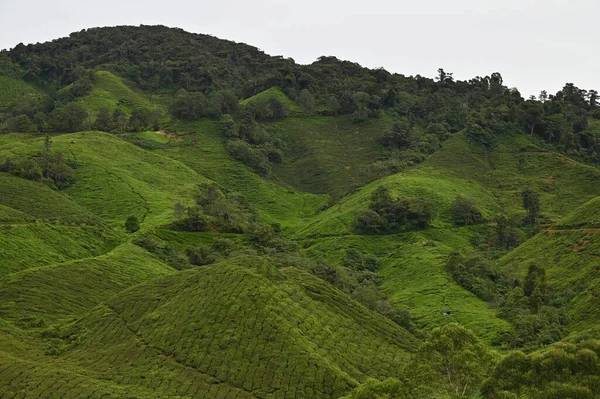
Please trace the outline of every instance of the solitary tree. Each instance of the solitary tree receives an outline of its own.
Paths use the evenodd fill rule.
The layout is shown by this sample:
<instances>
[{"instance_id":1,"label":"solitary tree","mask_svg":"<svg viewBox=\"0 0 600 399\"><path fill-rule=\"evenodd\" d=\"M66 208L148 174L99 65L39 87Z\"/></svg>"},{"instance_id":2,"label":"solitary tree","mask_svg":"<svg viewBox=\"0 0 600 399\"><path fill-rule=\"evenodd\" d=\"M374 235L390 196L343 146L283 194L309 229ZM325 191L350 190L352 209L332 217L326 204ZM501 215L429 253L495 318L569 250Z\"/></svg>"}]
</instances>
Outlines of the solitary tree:
<instances>
[{"instance_id":1,"label":"solitary tree","mask_svg":"<svg viewBox=\"0 0 600 399\"><path fill-rule=\"evenodd\" d=\"M456 225L473 225L478 223L482 221L482 215L481 213L474 204L472 199L462 196L458 196L454 201L451 208L452 217Z\"/></svg>"},{"instance_id":2,"label":"solitary tree","mask_svg":"<svg viewBox=\"0 0 600 399\"><path fill-rule=\"evenodd\" d=\"M44 177L48 178L49 176L50 171L51 155L51 150L52 140L49 134L46 133L44 139L44 148L42 156L43 157L44 167L43 173Z\"/></svg>"},{"instance_id":3,"label":"solitary tree","mask_svg":"<svg viewBox=\"0 0 600 399\"><path fill-rule=\"evenodd\" d=\"M133 233L139 230L140 227L138 219L135 215L133 215L128 217L125 223L125 227L127 232L129 233Z\"/></svg>"},{"instance_id":4,"label":"solitary tree","mask_svg":"<svg viewBox=\"0 0 600 399\"><path fill-rule=\"evenodd\" d=\"M540 210L540 203L539 194L531 189L528 189L522 192L523 207L528 213L526 220L529 224L534 225L536 224L539 216Z\"/></svg>"},{"instance_id":5,"label":"solitary tree","mask_svg":"<svg viewBox=\"0 0 600 399\"><path fill-rule=\"evenodd\" d=\"M315 100L313 96L307 89L302 89L299 94L298 101L304 110L305 114L305 115L309 116L313 114L315 110Z\"/></svg>"}]
</instances>

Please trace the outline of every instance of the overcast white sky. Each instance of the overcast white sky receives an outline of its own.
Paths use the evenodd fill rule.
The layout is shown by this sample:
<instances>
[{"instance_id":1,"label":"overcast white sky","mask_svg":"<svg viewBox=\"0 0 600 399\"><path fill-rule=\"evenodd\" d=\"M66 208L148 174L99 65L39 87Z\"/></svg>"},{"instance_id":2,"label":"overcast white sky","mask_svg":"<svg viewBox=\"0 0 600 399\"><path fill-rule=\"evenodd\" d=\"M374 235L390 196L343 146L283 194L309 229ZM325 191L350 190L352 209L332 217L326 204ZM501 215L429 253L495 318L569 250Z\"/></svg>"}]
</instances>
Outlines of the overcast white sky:
<instances>
[{"instance_id":1,"label":"overcast white sky","mask_svg":"<svg viewBox=\"0 0 600 399\"><path fill-rule=\"evenodd\" d=\"M100 26L158 24L181 28L253 45L272 55L290 57L301 63L310 63L322 55L332 55L371 67L383 67L388 71L411 75L435 76L438 66L454 74L455 78L464 79L500 72L506 85L518 88L524 96L537 93L544 88L553 94L569 81L584 89L600 89L600 47L597 18L600 14L600 2L596 0L395 0L346 1L308 0L289 2L266 0L195 0L149 0L136 2L111 0L94 1L82 0L0 0L0 48L11 48L21 42L26 44L51 40L85 28Z\"/></svg>"}]
</instances>

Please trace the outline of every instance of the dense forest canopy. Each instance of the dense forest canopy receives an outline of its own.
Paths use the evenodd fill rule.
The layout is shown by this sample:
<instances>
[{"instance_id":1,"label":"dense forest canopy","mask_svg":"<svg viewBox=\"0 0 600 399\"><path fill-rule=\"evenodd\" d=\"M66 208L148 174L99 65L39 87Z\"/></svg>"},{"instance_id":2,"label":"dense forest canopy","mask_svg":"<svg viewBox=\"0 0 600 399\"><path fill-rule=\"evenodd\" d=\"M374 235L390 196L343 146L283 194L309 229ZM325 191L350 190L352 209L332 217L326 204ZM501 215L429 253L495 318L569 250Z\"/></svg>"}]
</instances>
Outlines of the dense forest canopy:
<instances>
[{"instance_id":1,"label":"dense forest canopy","mask_svg":"<svg viewBox=\"0 0 600 399\"><path fill-rule=\"evenodd\" d=\"M523 99L518 90L504 86L502 76L496 72L484 77L476 77L468 81L454 81L452 74L440 68L436 79L391 74L382 68L372 70L332 56L323 56L310 65L300 65L288 58L270 56L251 46L161 26L95 28L73 33L68 37L41 44L15 46L12 50L0 52L0 73L24 79L42 89L50 98L42 98L32 95L3 106L4 119L21 118L12 122L12 126L22 129L33 128L20 116L25 114L33 125L36 113L38 121L55 108L60 108L85 95L91 88L95 70L108 70L125 78L130 85L148 92L172 95L181 90L203 96L190 97L187 107L194 103L203 108L204 99L225 91L242 100L276 86L291 99L302 103L308 112L329 115L351 114L359 122L389 112L410 125L442 124L452 133L467 127L469 137L485 146L493 145L494 137L510 131L519 131L542 138L566 152L593 162L598 160L598 130L588 121L600 118L597 91L581 89L569 83L555 95L543 92L536 98ZM78 128L67 122L51 125L60 130ZM210 114L218 116L224 111L212 112L199 110L198 115ZM187 115L175 112L173 116L195 118L196 114ZM397 140L391 140L389 145L399 145Z\"/></svg>"}]
</instances>

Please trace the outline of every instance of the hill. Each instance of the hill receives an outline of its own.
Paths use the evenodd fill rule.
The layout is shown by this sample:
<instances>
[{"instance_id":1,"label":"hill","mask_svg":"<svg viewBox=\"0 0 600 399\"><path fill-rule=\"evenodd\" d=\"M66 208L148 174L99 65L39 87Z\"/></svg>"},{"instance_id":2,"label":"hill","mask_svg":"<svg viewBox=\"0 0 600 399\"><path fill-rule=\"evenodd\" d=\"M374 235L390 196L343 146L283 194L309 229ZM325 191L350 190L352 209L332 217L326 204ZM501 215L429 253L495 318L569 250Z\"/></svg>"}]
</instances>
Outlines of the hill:
<instances>
[{"instance_id":1,"label":"hill","mask_svg":"<svg viewBox=\"0 0 600 399\"><path fill-rule=\"evenodd\" d=\"M0 133L0 172L0 397L273 398L321 398L422 397L594 397L597 371L598 244L600 109L597 93L568 84L557 93L524 100L518 91L504 86L500 73L459 82L440 67L438 78L408 77L325 56L308 65L265 54L255 47L160 26L91 28L54 41L0 52ZM543 379L533 381L539 367L547 367ZM547 366L554 359L565 368Z\"/></svg>"},{"instance_id":2,"label":"hill","mask_svg":"<svg viewBox=\"0 0 600 399\"><path fill-rule=\"evenodd\" d=\"M85 375L92 380L115 381L102 383L96 388L104 394L136 394L140 397L196 396L220 398L248 395L260 397L285 396L337 397L366 378L394 374L416 342L408 333L382 317L375 315L320 280L292 269L278 270L259 259L240 259L159 279L127 291L93 310L61 334L61 352L52 363L55 373L11 380L7 387L15 393L26 392L41 384L49 386L62 379L65 383L62 388L56 387L55 393L75 396L85 385L80 376ZM20 362L11 368L18 369L32 363ZM45 367L33 361L34 367Z\"/></svg>"},{"instance_id":3,"label":"hill","mask_svg":"<svg viewBox=\"0 0 600 399\"><path fill-rule=\"evenodd\" d=\"M117 76L107 71L99 71L94 74L93 84L90 92L80 99L79 103L95 117L102 108L113 112L119 107L129 114L131 114L132 110L138 108L152 109L156 107L149 99L129 87Z\"/></svg>"}]
</instances>

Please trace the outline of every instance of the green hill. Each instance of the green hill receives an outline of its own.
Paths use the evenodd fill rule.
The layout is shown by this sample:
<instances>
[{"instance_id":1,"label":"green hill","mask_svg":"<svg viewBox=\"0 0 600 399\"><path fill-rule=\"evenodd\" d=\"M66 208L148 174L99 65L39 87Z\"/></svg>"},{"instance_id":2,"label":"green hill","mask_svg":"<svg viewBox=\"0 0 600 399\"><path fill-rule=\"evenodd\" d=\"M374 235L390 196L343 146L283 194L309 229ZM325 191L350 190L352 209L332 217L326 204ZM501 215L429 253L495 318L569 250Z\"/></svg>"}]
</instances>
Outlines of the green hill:
<instances>
[{"instance_id":1,"label":"green hill","mask_svg":"<svg viewBox=\"0 0 600 399\"><path fill-rule=\"evenodd\" d=\"M277 269L259 259L241 258L227 263L175 274L129 290L98 307L63 332L56 344L61 348L61 354L52 361L53 373L40 373L7 385L16 392L26 392L42 384L64 381L54 392L68 397L87 385L82 375L94 380L113 381L99 386L102 392L136 394L140 397L197 396L221 398L250 394L257 397L283 396L337 397L367 378L396 374L399 366L416 344L410 334L387 320L370 312L324 282L294 269ZM14 363L12 370L19 369L43 367L38 361Z\"/></svg>"},{"instance_id":2,"label":"green hill","mask_svg":"<svg viewBox=\"0 0 600 399\"><path fill-rule=\"evenodd\" d=\"M156 107L145 95L134 90L128 86L117 76L107 71L97 71L94 76L94 82L92 88L88 94L79 100L79 103L85 107L89 112L95 115L103 108L113 112L115 109L120 108L129 114L134 108L144 108L151 109Z\"/></svg>"},{"instance_id":3,"label":"green hill","mask_svg":"<svg viewBox=\"0 0 600 399\"><path fill-rule=\"evenodd\" d=\"M440 68L437 79L396 74L325 56L306 66L288 58L272 57L251 46L159 26L91 28L48 43L18 46L0 54L0 398L342 398L405 397L594 398L600 373L598 342L600 283L598 276L600 189L600 107L597 94L568 84L555 95L529 100L505 86L499 73L460 82Z\"/></svg>"},{"instance_id":4,"label":"green hill","mask_svg":"<svg viewBox=\"0 0 600 399\"><path fill-rule=\"evenodd\" d=\"M331 195L337 198L364 183L365 179L366 167L371 163L385 157L385 151L379 143L382 133L392 122L387 119L374 121L360 125L353 124L351 118L343 116L338 118L330 117L292 118L273 123L273 127L280 129L282 137L286 144L284 163L274 166L274 177L282 182L302 191Z\"/></svg>"},{"instance_id":5,"label":"green hill","mask_svg":"<svg viewBox=\"0 0 600 399\"><path fill-rule=\"evenodd\" d=\"M34 101L41 101L46 97L43 92L30 84L27 83L22 80L6 76L0 76L0 109L6 107L22 98L32 99Z\"/></svg>"},{"instance_id":6,"label":"green hill","mask_svg":"<svg viewBox=\"0 0 600 399\"><path fill-rule=\"evenodd\" d=\"M598 257L600 257L600 240L597 227L597 199L593 199L581 206L559 221L557 225L539 233L515 250L500 260L501 267L521 279L525 278L529 265L536 264L545 268L548 276L548 282L560 296L564 297L565 308L570 318L571 331L576 332L597 326L599 319L596 311L599 301L600 280L598 276Z\"/></svg>"}]
</instances>

